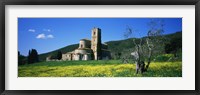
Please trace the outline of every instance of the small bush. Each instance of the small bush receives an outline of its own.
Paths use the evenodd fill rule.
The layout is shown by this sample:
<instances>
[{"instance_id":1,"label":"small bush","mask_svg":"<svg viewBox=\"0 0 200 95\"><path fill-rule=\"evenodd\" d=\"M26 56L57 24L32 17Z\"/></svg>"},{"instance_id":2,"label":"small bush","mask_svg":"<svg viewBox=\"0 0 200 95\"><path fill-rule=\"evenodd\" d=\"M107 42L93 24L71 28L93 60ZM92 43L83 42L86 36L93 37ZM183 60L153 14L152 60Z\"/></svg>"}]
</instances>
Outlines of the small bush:
<instances>
[{"instance_id":1,"label":"small bush","mask_svg":"<svg viewBox=\"0 0 200 95\"><path fill-rule=\"evenodd\" d=\"M164 55L159 55L155 57L154 61L161 62L172 61L174 59L174 55L172 54L162 54Z\"/></svg>"}]
</instances>

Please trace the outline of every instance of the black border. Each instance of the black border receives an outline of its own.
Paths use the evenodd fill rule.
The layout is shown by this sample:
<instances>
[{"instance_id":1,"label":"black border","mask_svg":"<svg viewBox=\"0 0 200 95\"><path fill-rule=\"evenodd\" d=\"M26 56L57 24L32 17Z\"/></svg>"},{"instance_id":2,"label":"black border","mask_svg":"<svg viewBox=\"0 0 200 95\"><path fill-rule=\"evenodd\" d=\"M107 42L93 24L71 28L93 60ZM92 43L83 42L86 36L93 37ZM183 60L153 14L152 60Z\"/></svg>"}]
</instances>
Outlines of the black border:
<instances>
[{"instance_id":1,"label":"black border","mask_svg":"<svg viewBox=\"0 0 200 95\"><path fill-rule=\"evenodd\" d=\"M92 95L113 95L111 94L120 95L200 95L200 89L199 85L200 75L200 67L199 63L200 58L198 58L200 51L199 50L200 46L199 42L200 38L199 39L200 33L200 0L0 0L0 46L1 44L0 51L0 91L1 95L36 95L34 94L41 95ZM5 5L195 5L195 57L195 90L5 90L5 38Z\"/></svg>"}]
</instances>

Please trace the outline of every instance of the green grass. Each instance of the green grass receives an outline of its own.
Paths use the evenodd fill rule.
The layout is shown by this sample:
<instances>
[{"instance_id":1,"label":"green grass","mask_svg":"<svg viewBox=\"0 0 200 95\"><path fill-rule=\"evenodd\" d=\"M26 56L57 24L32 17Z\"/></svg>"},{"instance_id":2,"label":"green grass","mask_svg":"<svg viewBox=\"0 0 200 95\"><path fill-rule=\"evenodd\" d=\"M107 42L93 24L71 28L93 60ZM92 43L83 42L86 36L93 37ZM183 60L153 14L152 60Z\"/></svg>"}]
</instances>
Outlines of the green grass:
<instances>
[{"instance_id":1,"label":"green grass","mask_svg":"<svg viewBox=\"0 0 200 95\"><path fill-rule=\"evenodd\" d=\"M47 62L43 62L32 64L22 65L18 67L18 76L21 77L182 77L182 63L180 62L155 62L151 63L149 68L148 71L142 74L135 74L135 64L130 64L132 63L126 64L122 64L120 61L116 60L110 60L108 61L102 60L100 61L63 61L55 62L57 61Z\"/></svg>"}]
</instances>

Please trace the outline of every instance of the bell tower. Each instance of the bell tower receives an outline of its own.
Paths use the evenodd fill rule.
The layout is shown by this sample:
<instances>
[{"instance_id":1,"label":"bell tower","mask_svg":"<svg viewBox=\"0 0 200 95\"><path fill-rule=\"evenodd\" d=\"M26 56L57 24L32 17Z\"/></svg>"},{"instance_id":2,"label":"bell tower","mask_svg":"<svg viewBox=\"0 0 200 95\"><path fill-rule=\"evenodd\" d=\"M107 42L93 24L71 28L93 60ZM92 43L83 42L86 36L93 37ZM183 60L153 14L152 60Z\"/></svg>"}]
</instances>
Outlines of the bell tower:
<instances>
[{"instance_id":1,"label":"bell tower","mask_svg":"<svg viewBox=\"0 0 200 95\"><path fill-rule=\"evenodd\" d=\"M94 56L94 60L101 60L101 29L97 28L93 28L92 31L91 45L91 49L93 50Z\"/></svg>"}]
</instances>

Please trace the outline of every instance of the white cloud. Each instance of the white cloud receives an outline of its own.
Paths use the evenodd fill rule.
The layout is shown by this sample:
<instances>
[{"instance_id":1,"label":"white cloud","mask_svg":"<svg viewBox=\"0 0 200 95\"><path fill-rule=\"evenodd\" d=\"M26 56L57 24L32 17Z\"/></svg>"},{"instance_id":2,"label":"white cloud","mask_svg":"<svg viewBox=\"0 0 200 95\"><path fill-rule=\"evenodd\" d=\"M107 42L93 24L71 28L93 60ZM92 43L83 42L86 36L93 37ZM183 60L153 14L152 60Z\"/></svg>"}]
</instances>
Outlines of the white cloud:
<instances>
[{"instance_id":1,"label":"white cloud","mask_svg":"<svg viewBox=\"0 0 200 95\"><path fill-rule=\"evenodd\" d=\"M35 32L35 29L30 29L27 31L31 32Z\"/></svg>"},{"instance_id":2,"label":"white cloud","mask_svg":"<svg viewBox=\"0 0 200 95\"><path fill-rule=\"evenodd\" d=\"M38 34L36 38L39 39L45 39L46 38L45 34L39 34L39 36Z\"/></svg>"},{"instance_id":3,"label":"white cloud","mask_svg":"<svg viewBox=\"0 0 200 95\"><path fill-rule=\"evenodd\" d=\"M43 31L51 32L51 29L43 29Z\"/></svg>"},{"instance_id":4,"label":"white cloud","mask_svg":"<svg viewBox=\"0 0 200 95\"><path fill-rule=\"evenodd\" d=\"M38 39L49 39L54 38L54 36L50 34L51 35L40 34L35 37Z\"/></svg>"},{"instance_id":5,"label":"white cloud","mask_svg":"<svg viewBox=\"0 0 200 95\"><path fill-rule=\"evenodd\" d=\"M51 35L47 35L47 38L54 38L54 36L50 34Z\"/></svg>"},{"instance_id":6,"label":"white cloud","mask_svg":"<svg viewBox=\"0 0 200 95\"><path fill-rule=\"evenodd\" d=\"M48 29L46 30L49 32L52 30Z\"/></svg>"}]
</instances>

